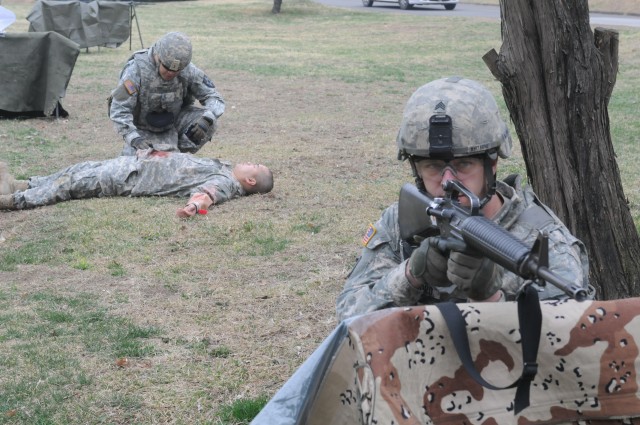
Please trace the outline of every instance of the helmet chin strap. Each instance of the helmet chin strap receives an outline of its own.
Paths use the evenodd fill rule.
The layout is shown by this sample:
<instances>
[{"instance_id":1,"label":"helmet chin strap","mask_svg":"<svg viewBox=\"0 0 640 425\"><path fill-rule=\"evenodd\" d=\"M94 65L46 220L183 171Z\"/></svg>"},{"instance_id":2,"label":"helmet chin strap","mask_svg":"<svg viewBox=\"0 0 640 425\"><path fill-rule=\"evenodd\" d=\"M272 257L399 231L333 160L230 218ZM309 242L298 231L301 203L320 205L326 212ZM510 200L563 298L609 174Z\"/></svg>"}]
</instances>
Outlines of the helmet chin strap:
<instances>
[{"instance_id":1,"label":"helmet chin strap","mask_svg":"<svg viewBox=\"0 0 640 425\"><path fill-rule=\"evenodd\" d=\"M425 187L424 182L418 173L415 164L414 158L413 156L409 156L409 162L411 166L413 175L415 180L416 187L417 187L419 191L425 194L428 194Z\"/></svg>"},{"instance_id":2,"label":"helmet chin strap","mask_svg":"<svg viewBox=\"0 0 640 425\"><path fill-rule=\"evenodd\" d=\"M484 165L484 170L486 193L484 197L480 201L480 209L482 209L492 198L496 191L497 182L496 173L492 171L493 164L497 157L497 153L487 153L484 157L483 161Z\"/></svg>"}]
</instances>

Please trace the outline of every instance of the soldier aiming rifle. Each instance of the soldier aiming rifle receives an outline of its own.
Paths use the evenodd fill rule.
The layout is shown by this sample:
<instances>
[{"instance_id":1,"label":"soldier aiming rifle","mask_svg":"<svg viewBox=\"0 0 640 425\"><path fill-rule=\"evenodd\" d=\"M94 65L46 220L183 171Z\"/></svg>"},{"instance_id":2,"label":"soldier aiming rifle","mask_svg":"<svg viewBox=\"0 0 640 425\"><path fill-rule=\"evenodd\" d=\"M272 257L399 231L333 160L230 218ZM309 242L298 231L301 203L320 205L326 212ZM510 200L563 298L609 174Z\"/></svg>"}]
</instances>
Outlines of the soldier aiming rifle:
<instances>
[{"instance_id":1,"label":"soldier aiming rifle","mask_svg":"<svg viewBox=\"0 0 640 425\"><path fill-rule=\"evenodd\" d=\"M400 159L408 161L412 169L418 191L433 199L447 197L444 189L449 181L458 181L469 193L461 193L457 201L459 207L469 210L502 228L523 244L530 253L540 233L548 237L548 266L541 266L570 287L569 292L588 299L594 295L588 286L588 260L585 247L547 206L541 203L530 188L521 186L521 177L513 175L502 181L497 180L498 159L510 157L512 141L506 124L500 116L498 107L492 94L478 82L460 77L451 77L433 81L417 89L407 102L397 138ZM461 246L443 244L440 226L426 226L423 232L408 234L400 230L406 227L407 214L400 215L397 201L386 209L379 220L368 228L363 239L364 248L337 301L337 315L342 319L384 308L437 303L448 300L457 302L514 300L519 291L531 276L530 270L523 274L496 262L497 257L484 255L476 249L468 250L468 242ZM540 285L533 283L541 299L560 299L568 297L566 290L555 285ZM424 213L415 219L424 223Z\"/></svg>"}]
</instances>

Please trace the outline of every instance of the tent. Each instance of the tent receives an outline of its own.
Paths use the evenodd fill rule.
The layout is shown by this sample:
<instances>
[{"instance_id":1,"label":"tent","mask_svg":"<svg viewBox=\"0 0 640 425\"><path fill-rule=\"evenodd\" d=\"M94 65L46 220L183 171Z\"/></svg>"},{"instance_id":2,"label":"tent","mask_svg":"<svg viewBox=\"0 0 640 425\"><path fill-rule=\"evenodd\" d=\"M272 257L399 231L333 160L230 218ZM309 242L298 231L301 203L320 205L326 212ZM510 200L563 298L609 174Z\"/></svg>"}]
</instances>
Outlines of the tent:
<instances>
[{"instance_id":1,"label":"tent","mask_svg":"<svg viewBox=\"0 0 640 425\"><path fill-rule=\"evenodd\" d=\"M530 383L529 406L515 414L516 389L488 390L469 374L461 361L440 310L435 305L382 310L342 322L275 395L252 421L250 425L316 424L321 425L344 424L593 424L640 423L640 355L640 297L624 300L579 302L571 300L541 302L542 324L537 360L537 372ZM496 386L506 386L516 380L523 371L522 339L516 302L456 304L464 319L473 364L483 379Z\"/></svg>"}]
</instances>

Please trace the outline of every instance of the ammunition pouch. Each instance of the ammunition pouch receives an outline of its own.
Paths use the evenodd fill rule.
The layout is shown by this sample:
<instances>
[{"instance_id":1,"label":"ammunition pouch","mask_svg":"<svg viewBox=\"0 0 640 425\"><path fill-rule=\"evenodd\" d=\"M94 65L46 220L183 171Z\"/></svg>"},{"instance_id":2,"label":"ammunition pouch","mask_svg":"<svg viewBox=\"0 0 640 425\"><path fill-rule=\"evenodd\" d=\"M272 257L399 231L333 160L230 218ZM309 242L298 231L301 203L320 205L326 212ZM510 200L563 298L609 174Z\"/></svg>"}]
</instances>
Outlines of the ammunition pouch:
<instances>
[{"instance_id":1,"label":"ammunition pouch","mask_svg":"<svg viewBox=\"0 0 640 425\"><path fill-rule=\"evenodd\" d=\"M146 115L146 121L149 126L159 129L165 129L169 126L174 123L174 113L166 111L160 112L151 112Z\"/></svg>"}]
</instances>

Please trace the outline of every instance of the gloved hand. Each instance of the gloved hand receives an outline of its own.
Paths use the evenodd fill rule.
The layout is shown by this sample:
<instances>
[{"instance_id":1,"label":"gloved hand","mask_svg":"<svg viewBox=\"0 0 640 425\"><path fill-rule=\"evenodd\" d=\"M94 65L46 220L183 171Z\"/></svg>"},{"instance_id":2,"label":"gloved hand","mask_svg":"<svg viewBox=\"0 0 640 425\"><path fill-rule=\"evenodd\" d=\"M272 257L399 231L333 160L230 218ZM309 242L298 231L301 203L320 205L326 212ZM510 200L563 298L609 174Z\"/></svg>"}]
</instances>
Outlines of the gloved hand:
<instances>
[{"instance_id":1,"label":"gloved hand","mask_svg":"<svg viewBox=\"0 0 640 425\"><path fill-rule=\"evenodd\" d=\"M185 136L187 135L183 135L180 139L178 143L178 148L180 152L187 153L196 153L200 148L200 146L194 143Z\"/></svg>"},{"instance_id":2,"label":"gloved hand","mask_svg":"<svg viewBox=\"0 0 640 425\"><path fill-rule=\"evenodd\" d=\"M198 145L202 144L210 128L213 124L213 119L204 115L190 127L186 134L191 141Z\"/></svg>"},{"instance_id":3,"label":"gloved hand","mask_svg":"<svg viewBox=\"0 0 640 425\"><path fill-rule=\"evenodd\" d=\"M494 262L487 258L457 251L451 251L447 265L447 279L454 284L470 299L480 301L488 298L499 290L502 284L501 279L502 269L497 266Z\"/></svg>"},{"instance_id":4,"label":"gloved hand","mask_svg":"<svg viewBox=\"0 0 640 425\"><path fill-rule=\"evenodd\" d=\"M142 137L135 137L131 142L131 146L137 150L143 150L150 149L151 145Z\"/></svg>"},{"instance_id":5,"label":"gloved hand","mask_svg":"<svg viewBox=\"0 0 640 425\"><path fill-rule=\"evenodd\" d=\"M414 250L409 260L409 270L414 277L426 284L438 286L443 286L447 284L447 259L437 247L438 237L432 237L423 240L418 248Z\"/></svg>"}]
</instances>

